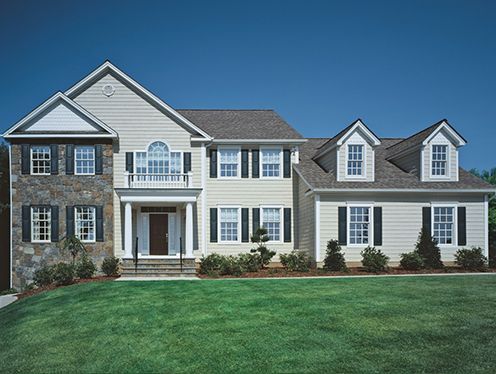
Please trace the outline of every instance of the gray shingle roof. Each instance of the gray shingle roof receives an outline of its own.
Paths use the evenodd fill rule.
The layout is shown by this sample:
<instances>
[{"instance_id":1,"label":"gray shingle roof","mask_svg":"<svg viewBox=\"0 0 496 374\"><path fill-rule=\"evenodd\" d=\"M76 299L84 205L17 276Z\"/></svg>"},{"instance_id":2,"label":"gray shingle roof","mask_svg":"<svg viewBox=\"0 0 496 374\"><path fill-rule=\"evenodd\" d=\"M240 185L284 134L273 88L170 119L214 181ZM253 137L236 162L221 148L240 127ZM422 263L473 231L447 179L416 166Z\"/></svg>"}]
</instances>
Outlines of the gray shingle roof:
<instances>
[{"instance_id":1,"label":"gray shingle roof","mask_svg":"<svg viewBox=\"0 0 496 374\"><path fill-rule=\"evenodd\" d=\"M241 110L179 109L178 112L211 136L218 139L302 139L302 136L279 116L274 110Z\"/></svg>"},{"instance_id":2,"label":"gray shingle roof","mask_svg":"<svg viewBox=\"0 0 496 374\"><path fill-rule=\"evenodd\" d=\"M494 187L460 167L458 182L421 182L417 176L404 171L386 159L388 152L388 148L400 143L404 139L392 138L384 138L380 139L382 144L376 148L375 175L375 182L351 182L337 181L336 176L323 170L312 158L318 150L328 139L318 138L312 138L300 147L300 163L294 166L296 169L311 186L316 189L329 189L338 188L361 189L458 189L494 189Z\"/></svg>"}]
</instances>

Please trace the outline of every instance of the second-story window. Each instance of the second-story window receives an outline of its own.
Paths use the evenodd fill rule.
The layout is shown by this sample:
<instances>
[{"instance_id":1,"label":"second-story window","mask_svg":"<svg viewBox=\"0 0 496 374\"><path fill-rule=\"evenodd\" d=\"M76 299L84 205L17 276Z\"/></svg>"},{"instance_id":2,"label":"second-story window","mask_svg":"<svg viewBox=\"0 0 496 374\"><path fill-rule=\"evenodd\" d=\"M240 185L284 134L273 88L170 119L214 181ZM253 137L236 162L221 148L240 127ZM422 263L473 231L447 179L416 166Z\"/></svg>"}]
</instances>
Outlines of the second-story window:
<instances>
[{"instance_id":1,"label":"second-story window","mask_svg":"<svg viewBox=\"0 0 496 374\"><path fill-rule=\"evenodd\" d=\"M358 176L363 176L363 166L364 156L363 152L364 146L362 145L348 145L347 164L347 176L351 177Z\"/></svg>"},{"instance_id":2,"label":"second-story window","mask_svg":"<svg viewBox=\"0 0 496 374\"><path fill-rule=\"evenodd\" d=\"M432 176L447 176L447 159L448 145L432 145Z\"/></svg>"},{"instance_id":3,"label":"second-story window","mask_svg":"<svg viewBox=\"0 0 496 374\"><path fill-rule=\"evenodd\" d=\"M79 206L75 208L75 236L83 242L95 242L95 231L96 223L95 207L89 206Z\"/></svg>"},{"instance_id":4,"label":"second-story window","mask_svg":"<svg viewBox=\"0 0 496 374\"><path fill-rule=\"evenodd\" d=\"M181 158L181 152L171 152L165 143L158 141L150 144L146 152L135 152L135 172L139 174L160 174L164 175L169 174L180 174L182 165Z\"/></svg>"},{"instance_id":5,"label":"second-story window","mask_svg":"<svg viewBox=\"0 0 496 374\"><path fill-rule=\"evenodd\" d=\"M50 175L50 159L51 161L50 146L31 146L31 174L38 175Z\"/></svg>"},{"instance_id":6,"label":"second-story window","mask_svg":"<svg viewBox=\"0 0 496 374\"><path fill-rule=\"evenodd\" d=\"M227 178L234 178L239 177L240 155L240 150L235 148L223 148L219 150L219 166L220 174L219 172L220 177Z\"/></svg>"},{"instance_id":7,"label":"second-story window","mask_svg":"<svg viewBox=\"0 0 496 374\"><path fill-rule=\"evenodd\" d=\"M95 148L92 146L75 146L75 175L95 175Z\"/></svg>"},{"instance_id":8,"label":"second-story window","mask_svg":"<svg viewBox=\"0 0 496 374\"><path fill-rule=\"evenodd\" d=\"M281 169L281 150L276 148L277 149L261 149L262 176L263 177L271 178L276 178L280 177Z\"/></svg>"}]
</instances>

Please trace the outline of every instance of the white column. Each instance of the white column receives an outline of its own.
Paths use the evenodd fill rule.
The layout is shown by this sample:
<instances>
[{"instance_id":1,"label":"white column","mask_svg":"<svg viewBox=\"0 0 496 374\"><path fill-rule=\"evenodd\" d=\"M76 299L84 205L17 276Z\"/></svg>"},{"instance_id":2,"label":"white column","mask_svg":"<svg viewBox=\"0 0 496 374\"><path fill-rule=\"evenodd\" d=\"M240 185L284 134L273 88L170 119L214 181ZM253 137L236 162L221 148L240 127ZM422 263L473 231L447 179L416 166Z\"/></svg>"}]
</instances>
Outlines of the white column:
<instances>
[{"instance_id":1,"label":"white column","mask_svg":"<svg viewBox=\"0 0 496 374\"><path fill-rule=\"evenodd\" d=\"M125 258L132 258L132 207L130 202L126 202L125 205L125 211L124 240L124 244Z\"/></svg>"},{"instance_id":2,"label":"white column","mask_svg":"<svg viewBox=\"0 0 496 374\"><path fill-rule=\"evenodd\" d=\"M201 148L201 186L202 190L201 195L201 247L203 255L206 256L207 254L207 233L206 229L207 225L206 221L207 203L207 193L206 189L207 171L207 166L206 147L205 143L202 143Z\"/></svg>"},{"instance_id":3,"label":"white column","mask_svg":"<svg viewBox=\"0 0 496 374\"><path fill-rule=\"evenodd\" d=\"M314 208L315 216L315 249L314 247L315 255L315 261L318 262L320 261L320 195L316 194L315 193L314 199L315 197L315 210Z\"/></svg>"},{"instance_id":4,"label":"white column","mask_svg":"<svg viewBox=\"0 0 496 374\"><path fill-rule=\"evenodd\" d=\"M126 171L124 173L124 188L130 188L129 179L130 172Z\"/></svg>"},{"instance_id":5,"label":"white column","mask_svg":"<svg viewBox=\"0 0 496 374\"><path fill-rule=\"evenodd\" d=\"M186 237L185 244L185 251L186 257L192 257L193 255L193 204L192 202L188 202L187 204L186 202L186 224L185 233Z\"/></svg>"}]
</instances>

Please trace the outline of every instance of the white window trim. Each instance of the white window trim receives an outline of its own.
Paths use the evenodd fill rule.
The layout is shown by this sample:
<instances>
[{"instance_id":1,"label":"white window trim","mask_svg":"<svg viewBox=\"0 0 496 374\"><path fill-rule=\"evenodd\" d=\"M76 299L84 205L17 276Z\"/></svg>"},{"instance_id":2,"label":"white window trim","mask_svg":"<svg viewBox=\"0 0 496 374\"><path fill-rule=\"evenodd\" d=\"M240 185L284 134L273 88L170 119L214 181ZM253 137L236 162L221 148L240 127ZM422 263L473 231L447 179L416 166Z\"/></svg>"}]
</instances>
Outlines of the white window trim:
<instances>
[{"instance_id":1,"label":"white window trim","mask_svg":"<svg viewBox=\"0 0 496 374\"><path fill-rule=\"evenodd\" d=\"M155 139L147 144L147 146L143 149L145 150L137 150L133 151L133 173L137 175L137 153L145 153L146 155L145 161L146 165L146 170L147 170L146 174L150 174L148 170L148 152L147 152L150 145L156 142L161 142L165 144L169 150L169 154L172 153L180 153L180 173L177 175L183 174L184 168L183 162L184 156L184 151L180 150L175 150L170 147L169 143L164 140L160 139ZM170 165L169 163L169 167L170 169Z\"/></svg>"},{"instance_id":2,"label":"white window trim","mask_svg":"<svg viewBox=\"0 0 496 374\"><path fill-rule=\"evenodd\" d=\"M74 233L77 238L77 233L78 235L77 228L77 208L92 208L93 210L94 224L94 240L79 240L83 243L96 243L97 230L96 223L96 207L92 205L78 205L74 207Z\"/></svg>"},{"instance_id":3,"label":"white window trim","mask_svg":"<svg viewBox=\"0 0 496 374\"><path fill-rule=\"evenodd\" d=\"M51 169L51 158L52 160L51 148L49 145L43 144L38 144L30 146L30 173L31 175L35 175L42 176L51 175L51 170L47 173L34 173L33 168L33 147L37 147L35 146L42 147L46 147L48 148L49 158L48 160L49 164L49 169Z\"/></svg>"},{"instance_id":4,"label":"white window trim","mask_svg":"<svg viewBox=\"0 0 496 374\"><path fill-rule=\"evenodd\" d=\"M284 206L282 205L261 205L259 206L260 210L260 225L262 228L264 223L263 220L263 209L271 208L280 210L280 239L278 240L269 240L268 243L283 243L284 237L284 209L283 211Z\"/></svg>"},{"instance_id":5,"label":"white window trim","mask_svg":"<svg viewBox=\"0 0 496 374\"><path fill-rule=\"evenodd\" d=\"M225 146L220 146L217 148L218 152L217 163L217 178L220 179L234 180L241 179L241 146L231 146L227 145ZM222 176L221 173L221 159L220 152L223 150L237 150L237 176Z\"/></svg>"},{"instance_id":6,"label":"white window trim","mask_svg":"<svg viewBox=\"0 0 496 374\"><path fill-rule=\"evenodd\" d=\"M346 155L345 158L345 175L346 179L351 180L362 180L367 178L367 170L366 166L367 152L367 143L351 142L350 143L346 143L345 148ZM361 146L363 147L362 154L363 159L362 160L362 174L360 175L352 175L348 174L348 167L349 157L349 146Z\"/></svg>"},{"instance_id":7,"label":"white window trim","mask_svg":"<svg viewBox=\"0 0 496 374\"><path fill-rule=\"evenodd\" d=\"M226 244L230 245L235 244L241 244L241 238L242 234L241 229L242 229L241 214L241 205L218 205L217 208L218 224L217 231L218 243L221 244ZM236 241L224 241L222 240L221 231L221 209L225 209L226 208L230 209L234 208L238 209L238 223L237 227L238 233L238 240Z\"/></svg>"},{"instance_id":8,"label":"white window trim","mask_svg":"<svg viewBox=\"0 0 496 374\"><path fill-rule=\"evenodd\" d=\"M260 179L269 180L278 180L283 178L283 163L284 165L283 156L283 147L281 146L261 146L259 149L260 154L259 157L259 177ZM279 150L279 176L275 177L273 177L263 176L263 153L262 155L263 150Z\"/></svg>"},{"instance_id":9,"label":"white window trim","mask_svg":"<svg viewBox=\"0 0 496 374\"><path fill-rule=\"evenodd\" d=\"M450 248L458 246L458 218L457 214L458 210L458 203L431 203L431 237L434 238L434 208L442 207L446 207L453 208L453 227L452 231L453 233L452 244L437 244L441 248Z\"/></svg>"},{"instance_id":10,"label":"white window trim","mask_svg":"<svg viewBox=\"0 0 496 374\"><path fill-rule=\"evenodd\" d=\"M31 228L31 242L34 243L51 243L52 232L51 221L52 216L51 207L42 205L35 205L30 207L30 214L31 224L30 222ZM33 209L36 208L42 208L40 207L47 208L48 208L50 212L50 218L49 222L50 228L50 232L49 239L45 240L34 240L34 228Z\"/></svg>"},{"instance_id":11,"label":"white window trim","mask_svg":"<svg viewBox=\"0 0 496 374\"><path fill-rule=\"evenodd\" d=\"M373 235L374 233L373 226L374 228L374 223L373 210L374 204L370 203L354 203L350 204L347 204L347 247L356 248L365 248L368 246L373 247L374 239ZM349 209L353 207L358 207L369 208L369 243L366 244L364 243L359 244L355 243L350 243L350 230L351 218L350 220L351 213L351 209Z\"/></svg>"},{"instance_id":12,"label":"white window trim","mask_svg":"<svg viewBox=\"0 0 496 374\"><path fill-rule=\"evenodd\" d=\"M446 142L436 142L434 143L430 143L429 148L429 175L431 179L442 180L447 180L451 179L450 175L450 170L451 148L451 144ZM435 175L432 173L433 165L433 147L436 145L443 145L447 146L446 163L446 174L444 175Z\"/></svg>"},{"instance_id":13,"label":"white window trim","mask_svg":"<svg viewBox=\"0 0 496 374\"><path fill-rule=\"evenodd\" d=\"M96 151L95 146L87 145L75 145L74 148L74 175L83 175L81 176L90 175L95 175L96 169ZM76 156L77 152L77 148L81 148L79 147L93 147L93 173L78 173L77 170L77 160Z\"/></svg>"}]
</instances>

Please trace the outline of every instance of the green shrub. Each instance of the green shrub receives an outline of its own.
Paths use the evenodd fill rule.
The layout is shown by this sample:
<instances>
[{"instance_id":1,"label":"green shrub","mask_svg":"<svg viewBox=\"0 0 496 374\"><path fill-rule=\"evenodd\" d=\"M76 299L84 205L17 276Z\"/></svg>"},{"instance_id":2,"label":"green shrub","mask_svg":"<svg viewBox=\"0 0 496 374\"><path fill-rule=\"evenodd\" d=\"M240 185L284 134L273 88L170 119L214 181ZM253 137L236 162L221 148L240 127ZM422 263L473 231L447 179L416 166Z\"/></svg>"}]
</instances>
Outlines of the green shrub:
<instances>
[{"instance_id":1,"label":"green shrub","mask_svg":"<svg viewBox=\"0 0 496 374\"><path fill-rule=\"evenodd\" d=\"M205 257L202 257L200 261L200 273L203 274L208 274L214 272L219 272L224 261L224 256L214 253L213 253Z\"/></svg>"},{"instance_id":2,"label":"green shrub","mask_svg":"<svg viewBox=\"0 0 496 374\"><path fill-rule=\"evenodd\" d=\"M373 247L369 246L362 251L361 250L362 260L362 264L366 271L371 272L375 272L386 271L388 262L389 262L389 257L382 253L382 251Z\"/></svg>"},{"instance_id":3,"label":"green shrub","mask_svg":"<svg viewBox=\"0 0 496 374\"><path fill-rule=\"evenodd\" d=\"M250 272L255 272L259 271L262 267L263 260L262 259L261 255L258 253L243 253L238 255L238 260L239 264L243 270L243 271Z\"/></svg>"},{"instance_id":4,"label":"green shrub","mask_svg":"<svg viewBox=\"0 0 496 374\"><path fill-rule=\"evenodd\" d=\"M465 269L474 270L479 270L484 268L487 262L487 260L483 253L483 250L479 247L474 247L470 249L465 249L465 248L457 250L455 254L455 263Z\"/></svg>"},{"instance_id":5,"label":"green shrub","mask_svg":"<svg viewBox=\"0 0 496 374\"><path fill-rule=\"evenodd\" d=\"M39 287L47 286L48 285L52 284L54 280L53 275L54 277L54 270L53 266L45 265L44 265L38 269L34 272L33 282Z\"/></svg>"},{"instance_id":6,"label":"green shrub","mask_svg":"<svg viewBox=\"0 0 496 374\"><path fill-rule=\"evenodd\" d=\"M432 237L429 231L422 228L420 232L418 240L416 244L416 250L423 259L425 267L430 268L438 269L444 266L441 260L441 253L436 241Z\"/></svg>"},{"instance_id":7,"label":"green shrub","mask_svg":"<svg viewBox=\"0 0 496 374\"><path fill-rule=\"evenodd\" d=\"M267 231L264 227L260 227L251 237L251 242L256 244L259 246L256 248L251 250L252 253L259 253L261 263L260 268L268 265L273 257L277 252L270 250L266 247L266 243L270 240L269 236L267 235Z\"/></svg>"},{"instance_id":8,"label":"green shrub","mask_svg":"<svg viewBox=\"0 0 496 374\"><path fill-rule=\"evenodd\" d=\"M405 269L408 270L418 270L423 268L424 266L424 261L422 257L417 251L411 251L413 252L405 253L401 254L400 266Z\"/></svg>"},{"instance_id":9,"label":"green shrub","mask_svg":"<svg viewBox=\"0 0 496 374\"><path fill-rule=\"evenodd\" d=\"M223 259L219 270L219 274L222 275L233 275L237 276L243 274L244 270L238 258L233 256L223 256Z\"/></svg>"},{"instance_id":10,"label":"green shrub","mask_svg":"<svg viewBox=\"0 0 496 374\"><path fill-rule=\"evenodd\" d=\"M285 269L289 271L298 271L305 272L309 271L311 262L309 257L307 253L300 251L293 251L288 254L280 254L280 260Z\"/></svg>"},{"instance_id":11,"label":"green shrub","mask_svg":"<svg viewBox=\"0 0 496 374\"><path fill-rule=\"evenodd\" d=\"M53 278L54 282L58 285L67 285L73 283L74 279L74 266L71 264L62 263L62 262L55 265L54 264L53 271Z\"/></svg>"},{"instance_id":12,"label":"green shrub","mask_svg":"<svg viewBox=\"0 0 496 374\"><path fill-rule=\"evenodd\" d=\"M490 256L488 264L490 268L494 268L492 269L496 268L496 257L492 257L492 259Z\"/></svg>"},{"instance_id":13,"label":"green shrub","mask_svg":"<svg viewBox=\"0 0 496 374\"><path fill-rule=\"evenodd\" d=\"M96 271L96 267L95 265L89 256L85 253L81 256L81 257L77 264L75 269L77 277L82 278L80 279L92 278Z\"/></svg>"},{"instance_id":14,"label":"green shrub","mask_svg":"<svg viewBox=\"0 0 496 374\"><path fill-rule=\"evenodd\" d=\"M324 260L324 269L331 271L346 271L347 269L345 260L344 255L341 251L342 249L337 240L329 240L327 245L326 256Z\"/></svg>"},{"instance_id":15,"label":"green shrub","mask_svg":"<svg viewBox=\"0 0 496 374\"><path fill-rule=\"evenodd\" d=\"M119 269L120 259L113 256L107 256L103 261L101 267L102 272L107 276L117 276L119 273Z\"/></svg>"}]
</instances>

